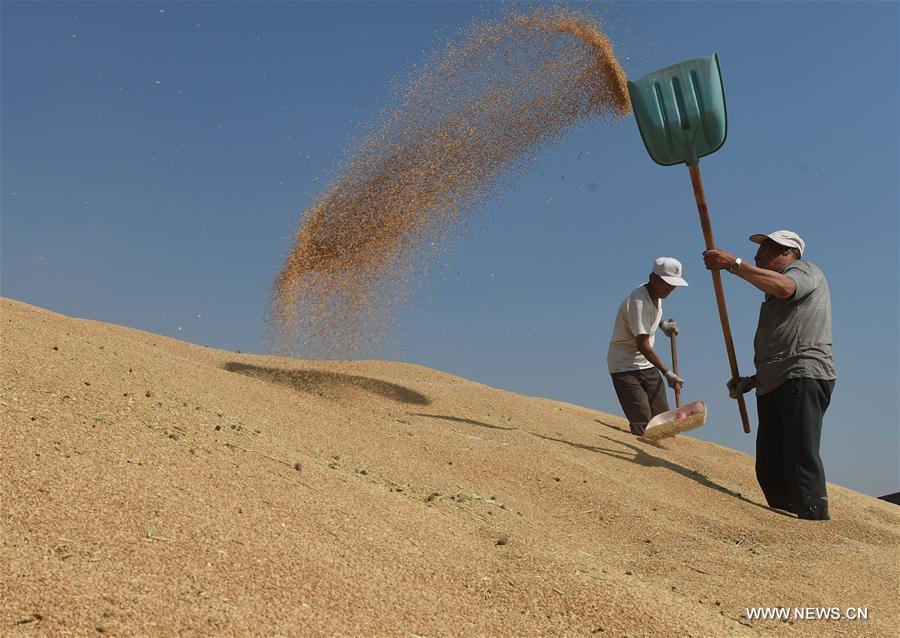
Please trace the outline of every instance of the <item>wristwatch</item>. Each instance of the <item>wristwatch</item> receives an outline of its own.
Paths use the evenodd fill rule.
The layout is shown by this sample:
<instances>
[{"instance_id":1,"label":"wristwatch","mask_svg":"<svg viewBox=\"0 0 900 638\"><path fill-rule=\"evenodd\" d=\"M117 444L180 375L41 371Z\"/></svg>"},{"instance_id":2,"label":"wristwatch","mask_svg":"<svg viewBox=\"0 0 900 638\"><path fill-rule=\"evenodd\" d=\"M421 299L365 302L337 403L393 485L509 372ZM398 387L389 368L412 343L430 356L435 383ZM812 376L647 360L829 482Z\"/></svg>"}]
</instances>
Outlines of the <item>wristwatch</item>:
<instances>
[{"instance_id":1,"label":"wristwatch","mask_svg":"<svg viewBox=\"0 0 900 638\"><path fill-rule=\"evenodd\" d=\"M737 274L740 269L742 263L742 259L738 257L728 267L728 271L733 274Z\"/></svg>"}]
</instances>

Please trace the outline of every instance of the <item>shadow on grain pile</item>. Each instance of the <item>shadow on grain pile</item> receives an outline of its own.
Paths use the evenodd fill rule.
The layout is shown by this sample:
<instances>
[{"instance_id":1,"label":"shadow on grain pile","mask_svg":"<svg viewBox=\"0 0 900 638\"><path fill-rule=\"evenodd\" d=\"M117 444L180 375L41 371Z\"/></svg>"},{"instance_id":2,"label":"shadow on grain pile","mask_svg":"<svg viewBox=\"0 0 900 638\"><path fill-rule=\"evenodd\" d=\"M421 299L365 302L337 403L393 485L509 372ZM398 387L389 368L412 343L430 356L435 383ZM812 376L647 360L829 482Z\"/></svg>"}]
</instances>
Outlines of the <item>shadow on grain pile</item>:
<instances>
[{"instance_id":1,"label":"shadow on grain pile","mask_svg":"<svg viewBox=\"0 0 900 638\"><path fill-rule=\"evenodd\" d=\"M790 517L790 515L747 498L740 493L732 490L713 481L707 476L702 473L677 464L665 459L649 454L644 450L629 443L602 435L596 435L601 438L630 449L633 453L623 450L597 447L556 438L531 432L535 437L565 444L572 447L602 454L616 459L629 461L645 467L661 467L693 480L703 486L717 491L747 503L775 513ZM599 423L617 431L625 431L610 424L594 419Z\"/></svg>"},{"instance_id":2,"label":"shadow on grain pile","mask_svg":"<svg viewBox=\"0 0 900 638\"><path fill-rule=\"evenodd\" d=\"M408 413L412 416L419 416L473 425L492 429L505 430L509 431L518 429L515 427L505 427L486 423L470 419L445 415L441 415L420 413Z\"/></svg>"},{"instance_id":3,"label":"shadow on grain pile","mask_svg":"<svg viewBox=\"0 0 900 638\"><path fill-rule=\"evenodd\" d=\"M228 362L222 367L227 371L263 380L274 384L287 386L301 392L334 398L342 396L349 390L362 390L370 394L404 404L427 405L431 403L429 398L408 388L382 380L327 371L303 369L289 370L259 366L235 362Z\"/></svg>"}]
</instances>

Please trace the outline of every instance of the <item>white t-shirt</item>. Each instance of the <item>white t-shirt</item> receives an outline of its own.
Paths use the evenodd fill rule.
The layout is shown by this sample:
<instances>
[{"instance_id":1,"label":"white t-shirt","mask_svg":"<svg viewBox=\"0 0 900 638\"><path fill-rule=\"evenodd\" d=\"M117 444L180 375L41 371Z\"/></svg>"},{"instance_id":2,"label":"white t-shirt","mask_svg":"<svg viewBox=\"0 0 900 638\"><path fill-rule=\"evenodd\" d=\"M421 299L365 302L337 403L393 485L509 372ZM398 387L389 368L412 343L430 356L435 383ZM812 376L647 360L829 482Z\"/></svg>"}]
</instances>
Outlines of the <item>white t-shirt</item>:
<instances>
[{"instance_id":1,"label":"white t-shirt","mask_svg":"<svg viewBox=\"0 0 900 638\"><path fill-rule=\"evenodd\" d=\"M644 334L649 335L649 345L653 347L656 332L663 314L661 298L658 307L653 303L646 285L642 285L632 291L621 304L618 310L608 350L607 360L610 373L652 368L652 364L638 351L635 339L638 335Z\"/></svg>"}]
</instances>

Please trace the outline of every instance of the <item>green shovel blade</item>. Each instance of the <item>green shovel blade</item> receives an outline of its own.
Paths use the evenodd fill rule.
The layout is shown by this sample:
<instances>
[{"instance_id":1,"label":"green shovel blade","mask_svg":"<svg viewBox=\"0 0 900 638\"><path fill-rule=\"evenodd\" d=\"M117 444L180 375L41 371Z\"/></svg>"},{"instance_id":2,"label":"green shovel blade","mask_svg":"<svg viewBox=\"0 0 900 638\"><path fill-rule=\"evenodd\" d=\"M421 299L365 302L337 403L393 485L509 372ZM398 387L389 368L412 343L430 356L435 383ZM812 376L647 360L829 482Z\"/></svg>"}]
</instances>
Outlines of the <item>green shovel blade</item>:
<instances>
[{"instance_id":1,"label":"green shovel blade","mask_svg":"<svg viewBox=\"0 0 900 638\"><path fill-rule=\"evenodd\" d=\"M691 59L650 73L628 84L634 114L643 140L652 159L663 166L684 163L689 166L697 164L700 158L716 151L724 144L727 130L727 119L724 93L717 52L708 57Z\"/></svg>"}]
</instances>

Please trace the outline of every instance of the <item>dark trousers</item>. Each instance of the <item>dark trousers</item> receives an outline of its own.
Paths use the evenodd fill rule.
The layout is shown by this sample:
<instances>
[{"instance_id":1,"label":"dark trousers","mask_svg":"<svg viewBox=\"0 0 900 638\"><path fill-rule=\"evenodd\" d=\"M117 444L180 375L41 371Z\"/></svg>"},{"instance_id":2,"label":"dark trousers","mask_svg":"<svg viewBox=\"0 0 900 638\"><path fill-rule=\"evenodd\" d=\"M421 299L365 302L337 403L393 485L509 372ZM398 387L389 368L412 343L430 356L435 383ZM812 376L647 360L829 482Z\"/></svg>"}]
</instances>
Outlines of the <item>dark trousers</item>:
<instances>
[{"instance_id":1,"label":"dark trousers","mask_svg":"<svg viewBox=\"0 0 900 638\"><path fill-rule=\"evenodd\" d=\"M808 378L794 378L786 381L774 390L756 399L759 421L756 446L756 473L758 482L770 506L792 512L805 519L829 520L829 513L824 468L819 454L823 417L829 404L835 382Z\"/></svg>"},{"instance_id":2,"label":"dark trousers","mask_svg":"<svg viewBox=\"0 0 900 638\"><path fill-rule=\"evenodd\" d=\"M614 388L626 418L628 419L631 432L639 437L644 434L647 424L652 417L669 409L666 395L665 386L662 376L656 368L648 369L611 373Z\"/></svg>"}]
</instances>

